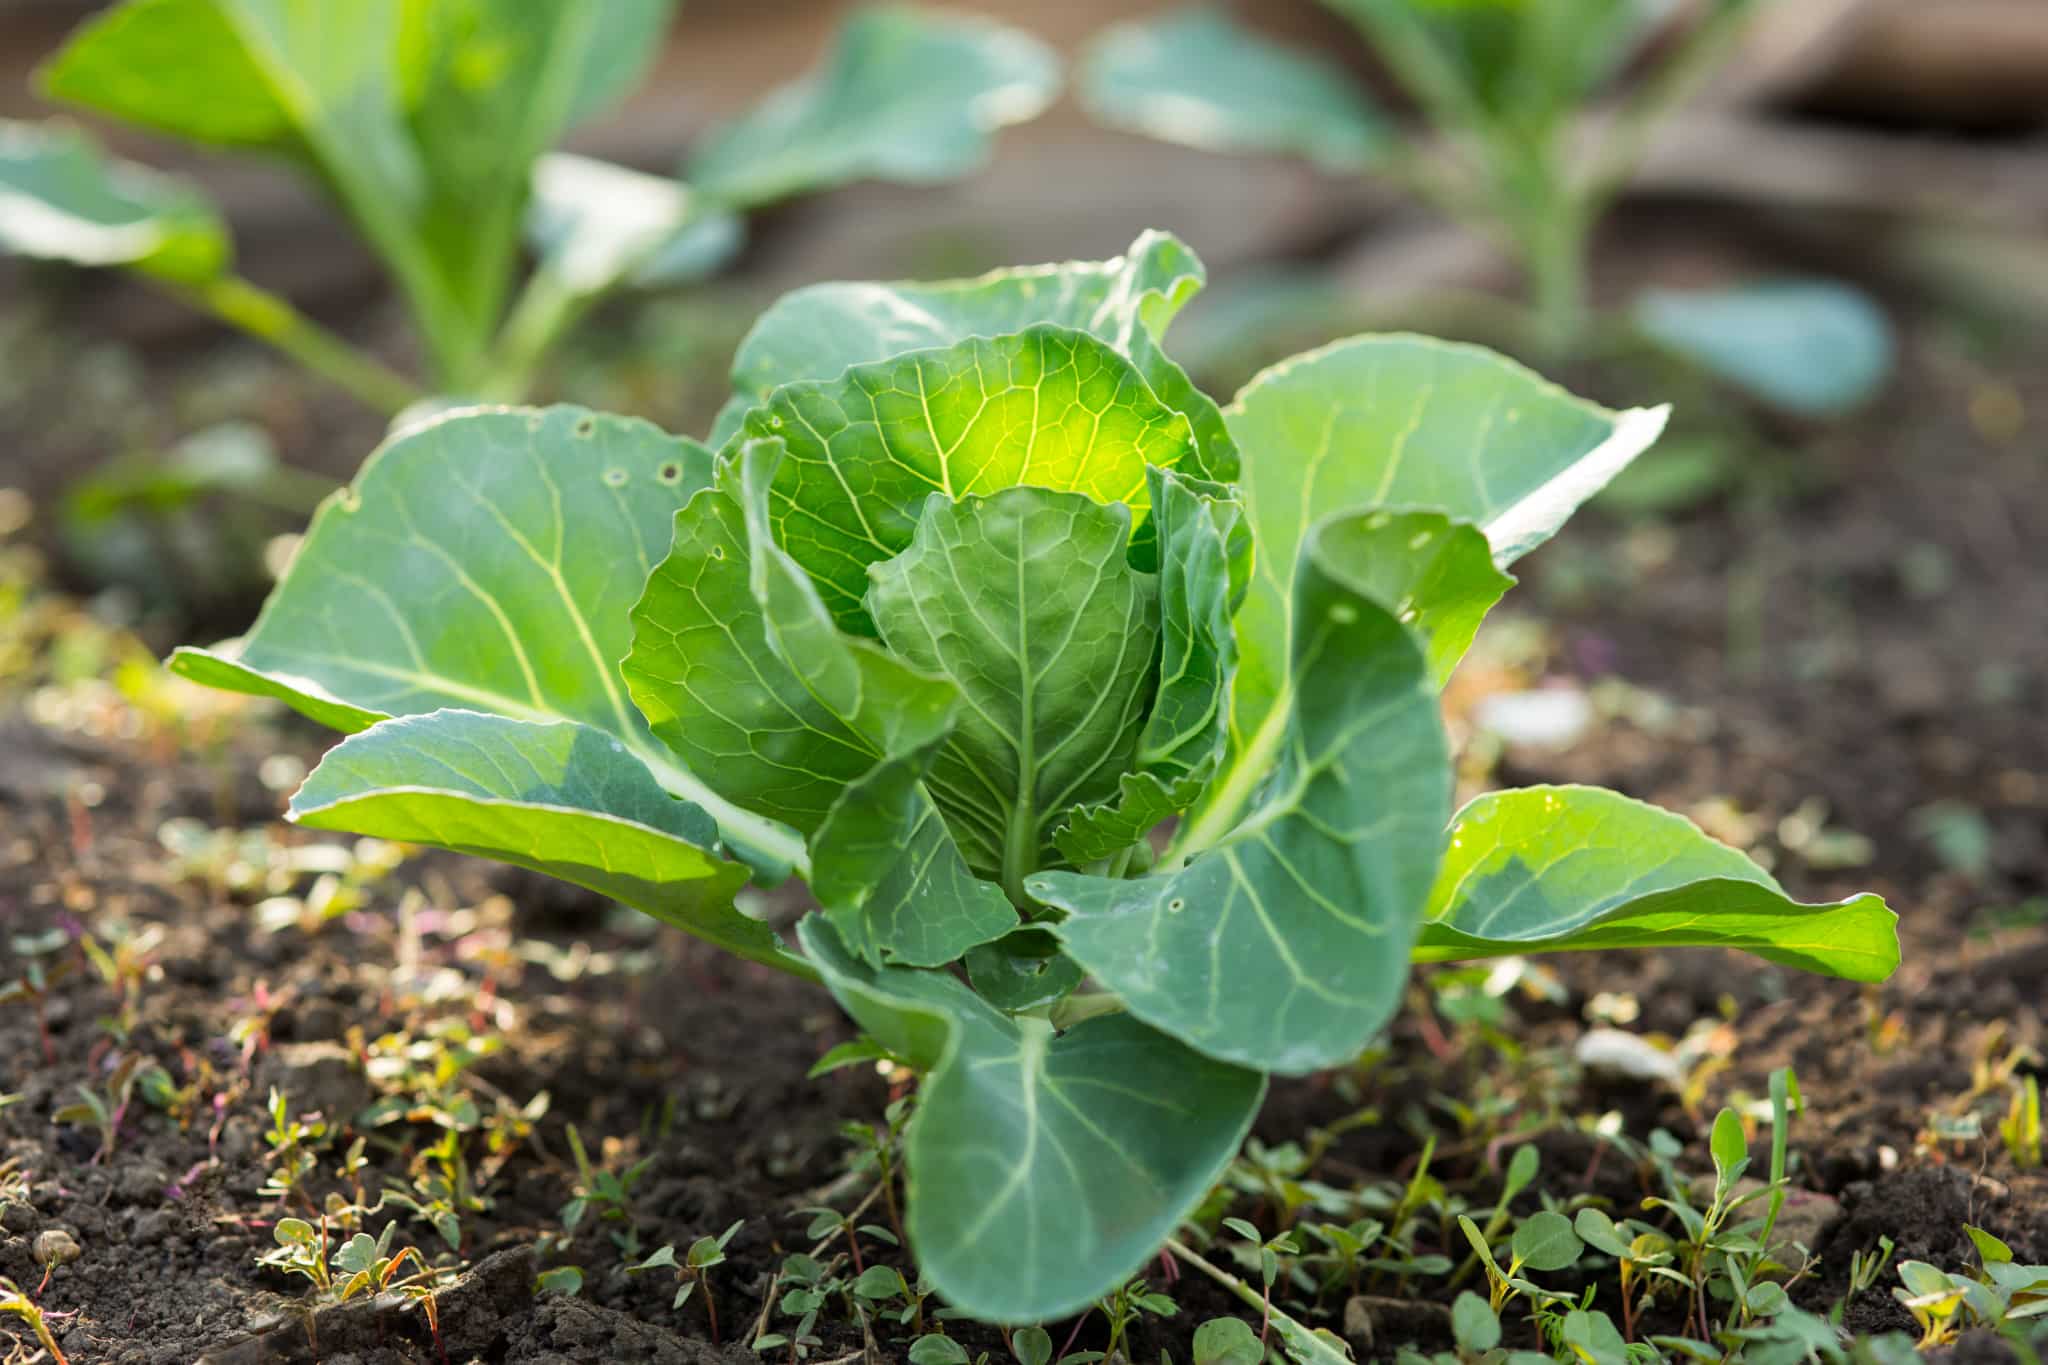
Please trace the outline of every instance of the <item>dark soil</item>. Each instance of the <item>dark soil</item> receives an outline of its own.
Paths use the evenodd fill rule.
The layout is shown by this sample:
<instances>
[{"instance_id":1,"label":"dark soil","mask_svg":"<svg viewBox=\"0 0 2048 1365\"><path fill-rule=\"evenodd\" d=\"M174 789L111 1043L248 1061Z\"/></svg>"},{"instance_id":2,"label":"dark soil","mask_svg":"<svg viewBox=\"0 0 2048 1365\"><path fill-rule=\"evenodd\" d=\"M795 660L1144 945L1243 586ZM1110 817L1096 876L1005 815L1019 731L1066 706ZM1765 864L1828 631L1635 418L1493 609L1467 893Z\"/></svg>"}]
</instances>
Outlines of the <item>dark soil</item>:
<instances>
[{"instance_id":1,"label":"dark soil","mask_svg":"<svg viewBox=\"0 0 2048 1365\"><path fill-rule=\"evenodd\" d=\"M52 1270L39 1299L76 1364L712 1361L747 1353L711 1345L702 1288L678 1311L668 1274L624 1275L622 1264L744 1221L709 1283L727 1343L749 1338L782 1257L814 1246L802 1207L872 1186L840 1181L856 1148L841 1126L877 1123L892 1086L868 1067L806 1081L807 1068L850 1030L823 994L613 913L584 895L443 854L340 877L361 902L321 924L274 897L320 901L320 869L248 875L316 842L276 821L293 776L272 755L311 761L322 737L261 710L192 714L192 696L154 684L53 683L46 664L11 661L0 702L0 982L26 970L28 939L58 931L41 963L61 970L42 1014L25 1002L0 1007L1 1152L25 1187L0 1193L0 1273L35 1289L39 1234L68 1232L83 1255ZM2048 1174L2016 1168L1994 1133L2011 1091L2001 1061L2039 1075L2048 974L2048 469L2040 438L2048 388L2022 343L1980 346L1950 322L1919 314L1907 326L1904 373L1870 412L1838 427L1772 431L1806 475L1651 522L1591 514L1530 565L1519 608L1550 623L1540 632L1498 632L1459 685L1460 707L1488 689L1620 680L1593 731L1563 753L1508 748L1491 779L1596 781L1698 816L1772 860L1792 891L1817 898L1874 888L1900 910L1907 965L1881 988L1816 981L1725 954L1633 954L1553 963L1559 997L1513 996L1517 1058L1435 1009L1423 988L1384 1052L1356 1070L1277 1086L1256 1131L1279 1145L1373 1107L1385 1120L1338 1136L1312 1176L1340 1188L1406 1179L1429 1126L1442 1135L1434 1173L1484 1203L1499 1177L1488 1135L1539 1122L1546 1191L1635 1204L1642 1179L1566 1121L1615 1110L1635 1138L1662 1126L1695 1147L1718 1104L1764 1094L1773 1067L1795 1066L1807 1106L1794 1131L1797 1184L1840 1203L1814 1237L1820 1263L1796 1297L1823 1310L1846 1290L1849 1257L1890 1237L1899 1258L1974 1265L1963 1224L1988 1228L2024 1259L2048 1260ZM362 1058L446 1060L466 1036L494 1047L433 1092L501 1116L546 1093L545 1114L493 1158L488 1134L468 1124L463 1146L486 1207L463 1213L458 1248L392 1203L371 1219L450 1270L437 1302L439 1340L410 1301L367 1298L308 1317L304 1283L255 1265L280 1214L308 1209L259 1191L271 1169L263 1103L272 1086L333 1124L310 1195L349 1188L332 1174L353 1133L368 1137L366 1187L409 1186L440 1129L425 1116L374 1126L355 1117L375 1098L424 1089L363 1074ZM1629 1029L1708 1041L1686 1094L1600 1079L1561 1060L1611 994L1632 1003ZM53 1117L132 1053L151 1057L186 1095L129 1105L107 1154L96 1131ZM1368 1300L1326 1318L1370 1355L1448 1342L1439 1306ZM571 1123L598 1164L620 1173L645 1160L623 1216L562 1223L575 1184ZM1187 1358L1191 1328L1236 1304L1183 1271L1179 1317L1134 1328L1131 1359ZM123 925L131 937L161 929L128 1003L89 964L79 940L112 943ZM1846 1306L1859 1332L1911 1327L1886 1280ZM1929 806L1990 833L1982 863L1939 851ZM173 859L164 829L172 842L205 828L250 831L233 853ZM1810 836L1815 823L1870 840L1868 865L1839 867ZM813 1362L861 1352L858 1329L827 1317ZM535 1293L536 1275L562 1265L584 1270L578 1297ZM1099 1318L1050 1325L1056 1344L1104 1345ZM996 1332L953 1323L969 1350L1010 1358ZM1449 1100L1493 1113L1461 1142ZM2002 1342L1969 1337L1955 1359L2002 1358ZM879 1355L901 1358L907 1329L877 1329Z\"/></svg>"}]
</instances>

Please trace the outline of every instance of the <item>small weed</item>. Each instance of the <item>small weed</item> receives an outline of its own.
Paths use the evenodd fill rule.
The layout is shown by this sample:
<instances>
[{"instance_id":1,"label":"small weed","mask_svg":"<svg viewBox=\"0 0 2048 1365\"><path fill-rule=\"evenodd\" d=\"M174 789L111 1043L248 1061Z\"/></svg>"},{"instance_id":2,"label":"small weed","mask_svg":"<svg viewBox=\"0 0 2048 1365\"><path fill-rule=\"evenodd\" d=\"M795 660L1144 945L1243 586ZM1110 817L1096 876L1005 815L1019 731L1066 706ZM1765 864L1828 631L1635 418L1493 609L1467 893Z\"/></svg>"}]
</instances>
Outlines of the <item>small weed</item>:
<instances>
[{"instance_id":1,"label":"small weed","mask_svg":"<svg viewBox=\"0 0 2048 1365\"><path fill-rule=\"evenodd\" d=\"M13 1316L22 1320L43 1350L47 1352L54 1365L68 1365L67 1357L59 1347L49 1326L49 1315L11 1279L0 1275L0 1316Z\"/></svg>"},{"instance_id":2,"label":"small weed","mask_svg":"<svg viewBox=\"0 0 2048 1365\"><path fill-rule=\"evenodd\" d=\"M391 1248L398 1223L389 1221L377 1238L360 1231L332 1249L326 1221L317 1226L299 1218L280 1219L272 1231L277 1246L255 1257L259 1265L303 1278L311 1285L317 1305L341 1304L366 1294L397 1292L419 1304L438 1346L440 1338L435 1288L444 1272L431 1268L417 1249L409 1246L393 1252ZM410 1263L415 1275L400 1280L399 1271ZM306 1317L310 1339L313 1319L310 1314Z\"/></svg>"},{"instance_id":3,"label":"small weed","mask_svg":"<svg viewBox=\"0 0 2048 1365\"><path fill-rule=\"evenodd\" d=\"M2007 1152L2015 1164L2023 1168L2037 1168L2043 1165L2043 1135L2041 1098L2038 1078L2032 1075L2014 1078L2010 1107L1998 1130Z\"/></svg>"},{"instance_id":4,"label":"small weed","mask_svg":"<svg viewBox=\"0 0 2048 1365\"><path fill-rule=\"evenodd\" d=\"M2048 1265L2020 1265L2005 1242L1980 1228L1964 1226L1978 1252L1980 1264L1975 1275L1951 1274L1920 1260L1901 1262L1897 1268L1902 1285L1892 1292L1921 1328L1920 1348L1924 1350L1952 1343L1967 1324L2003 1331L2032 1319L2048 1316Z\"/></svg>"},{"instance_id":5,"label":"small weed","mask_svg":"<svg viewBox=\"0 0 2048 1365\"><path fill-rule=\"evenodd\" d=\"M91 1129L99 1133L101 1142L92 1159L94 1165L103 1162L112 1155L122 1126L139 1087L151 1087L160 1093L170 1087L170 1079L160 1066L141 1054L132 1052L124 1055L113 1071L103 1092L82 1084L77 1087L79 1100L56 1110L52 1122Z\"/></svg>"},{"instance_id":6,"label":"small weed","mask_svg":"<svg viewBox=\"0 0 2048 1365\"><path fill-rule=\"evenodd\" d=\"M10 936L10 947L15 955L23 960L20 975L13 980L0 984L0 1004L26 1002L34 1009L41 1046L46 1063L55 1065L56 1049L48 1024L47 1008L52 986L69 974L74 965L68 960L51 962L46 966L43 959L54 956L69 942L68 936L59 928L41 934Z\"/></svg>"},{"instance_id":7,"label":"small weed","mask_svg":"<svg viewBox=\"0 0 2048 1365\"><path fill-rule=\"evenodd\" d=\"M633 1255L637 1250L637 1233L632 1220L632 1191L651 1163L652 1158L644 1158L618 1172L592 1164L577 1128L573 1124L566 1130L578 1173L571 1198L560 1210L559 1216L565 1231L573 1235L586 1219L594 1215L599 1222L623 1225L623 1230L612 1232L612 1239L624 1254Z\"/></svg>"},{"instance_id":8,"label":"small weed","mask_svg":"<svg viewBox=\"0 0 2048 1365\"><path fill-rule=\"evenodd\" d=\"M331 1136L329 1125L320 1117L292 1117L288 1096L274 1088L269 1093L266 1109L271 1124L263 1134L269 1171L258 1193L283 1205L295 1200L310 1210L313 1205L304 1183L318 1168L317 1149L325 1146Z\"/></svg>"},{"instance_id":9,"label":"small weed","mask_svg":"<svg viewBox=\"0 0 2048 1365\"><path fill-rule=\"evenodd\" d=\"M725 1262L725 1248L744 1223L743 1219L734 1222L719 1235L701 1237L693 1243L679 1264L673 1244L664 1245L641 1262L625 1267L629 1274L664 1268L674 1269L680 1284L671 1306L673 1310L679 1310L701 1284L711 1340L714 1349L720 1346L720 1332L714 1297L707 1276L709 1270Z\"/></svg>"}]
</instances>

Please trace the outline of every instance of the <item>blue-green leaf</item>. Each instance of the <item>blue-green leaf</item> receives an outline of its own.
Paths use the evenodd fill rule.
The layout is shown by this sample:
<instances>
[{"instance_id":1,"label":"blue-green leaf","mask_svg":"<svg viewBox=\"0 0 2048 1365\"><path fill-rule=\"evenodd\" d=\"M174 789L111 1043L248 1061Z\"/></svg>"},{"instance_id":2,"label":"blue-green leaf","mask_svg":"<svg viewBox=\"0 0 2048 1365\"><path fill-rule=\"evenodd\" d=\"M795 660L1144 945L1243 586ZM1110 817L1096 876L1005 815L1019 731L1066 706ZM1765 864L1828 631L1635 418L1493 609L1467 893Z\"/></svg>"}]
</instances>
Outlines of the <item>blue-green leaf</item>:
<instances>
[{"instance_id":1,"label":"blue-green leaf","mask_svg":"<svg viewBox=\"0 0 2048 1365\"><path fill-rule=\"evenodd\" d=\"M948 1304L984 1320L1012 1323L1051 1320L1080 1309L1139 1268L1204 1195L1239 1148L1265 1091L1258 1073L1209 1060L1128 1016L1097 1017L1057 1037L1041 1019L1003 1017L950 974L899 968L869 969L847 955L818 916L798 927L805 950L847 1013L886 1049L927 1073L904 1144L909 1183L908 1234L919 1265Z\"/></svg>"},{"instance_id":2,"label":"blue-green leaf","mask_svg":"<svg viewBox=\"0 0 2048 1365\"><path fill-rule=\"evenodd\" d=\"M1239 491L1255 538L1258 572L1236 620L1240 663L1234 697L1236 738L1243 745L1272 719L1287 665L1291 599L1287 574L1314 518L1355 507L1430 510L1480 527L1502 568L1552 535L1577 507L1629 463L1661 433L1665 410L1614 412L1580 400L1509 360L1479 348L1397 335L1356 337L1284 362L1253 380L1225 413L1243 460Z\"/></svg>"},{"instance_id":3,"label":"blue-green leaf","mask_svg":"<svg viewBox=\"0 0 2048 1365\"><path fill-rule=\"evenodd\" d=\"M446 848L509 862L587 886L748 959L803 971L765 925L736 911L731 897L748 879L748 868L718 856L719 829L706 811L670 796L617 738L572 722L539 723L455 710L384 720L332 749L292 800L290 814L296 823Z\"/></svg>"},{"instance_id":4,"label":"blue-green leaf","mask_svg":"<svg viewBox=\"0 0 2048 1365\"><path fill-rule=\"evenodd\" d=\"M1427 659L1419 643L1341 558L1343 516L1308 536L1295 577L1292 665L1277 714L1284 723L1263 732L1223 782L1227 794L1212 809L1252 808L1217 840L1196 839L1192 862L1135 881L1048 872L1027 880L1029 893L1068 916L1054 927L1073 957L1143 1020L1218 1059L1294 1074L1348 1061L1390 1016L1399 1002L1423 905L1442 850L1451 788L1447 748Z\"/></svg>"},{"instance_id":5,"label":"blue-green leaf","mask_svg":"<svg viewBox=\"0 0 2048 1365\"><path fill-rule=\"evenodd\" d=\"M1102 505L1080 494L1021 486L955 503L933 494L908 550L873 567L867 605L892 653L916 666L954 680L965 702L959 722L934 759L928 784L957 834L970 865L1021 897L1021 877L1054 859L1053 829L1072 807L1107 798L1131 766L1152 689L1157 645L1156 579L1129 566L1130 511L1120 504Z\"/></svg>"},{"instance_id":6,"label":"blue-green leaf","mask_svg":"<svg viewBox=\"0 0 2048 1365\"><path fill-rule=\"evenodd\" d=\"M1766 873L1738 851L1716 842L1683 817L1602 789L1568 786L1518 789L1479 797L1457 815L1417 951L1418 960L1429 961L1601 948L1715 946L1741 949L1782 965L1862 981L1883 980L1899 965L1896 917L1876 895L1861 895L1833 904L1805 905L1791 900Z\"/></svg>"},{"instance_id":7,"label":"blue-green leaf","mask_svg":"<svg viewBox=\"0 0 2048 1365\"><path fill-rule=\"evenodd\" d=\"M822 68L775 92L757 108L711 134L685 165L684 179L724 202L745 208L867 177L923 184L956 178L984 161L995 130L1036 117L1056 96L1061 80L1057 55L1029 34L984 19L934 14L905 4L863 8L846 24Z\"/></svg>"},{"instance_id":8,"label":"blue-green leaf","mask_svg":"<svg viewBox=\"0 0 2048 1365\"><path fill-rule=\"evenodd\" d=\"M616 669L631 640L630 608L668 543L675 510L712 478L710 452L643 422L558 408L461 410L408 428L371 455L352 486L325 501L287 572L245 640L225 651L181 649L169 661L173 671L223 689L279 698L320 722L353 732L385 718L459 707L529 721L573 720L618 738L670 788L714 813L730 840L786 863L801 856L790 833L725 802L672 761L633 706Z\"/></svg>"},{"instance_id":9,"label":"blue-green leaf","mask_svg":"<svg viewBox=\"0 0 2048 1365\"><path fill-rule=\"evenodd\" d=\"M1632 317L1637 328L1653 341L1771 405L1799 416L1826 417L1842 414L1871 399L1895 367L1895 345L1889 320L1869 295L1841 283L1821 280L1787 280L1715 290L1650 290L1637 297Z\"/></svg>"},{"instance_id":10,"label":"blue-green leaf","mask_svg":"<svg viewBox=\"0 0 2048 1365\"><path fill-rule=\"evenodd\" d=\"M1250 580L1251 542L1238 505L1223 489L1187 480L1170 470L1148 470L1161 562L1159 586L1160 683L1134 756L1135 770L1122 775L1115 798L1073 810L1054 836L1067 860L1079 867L1125 850L1166 819L1192 806L1223 756L1228 741L1228 685L1236 662L1231 617Z\"/></svg>"},{"instance_id":11,"label":"blue-green leaf","mask_svg":"<svg viewBox=\"0 0 2048 1365\"><path fill-rule=\"evenodd\" d=\"M1171 142L1224 152L1300 155L1333 171L1357 171L1372 166L1386 150L1389 129L1356 80L1335 62L1278 45L1233 21L1225 11L1205 5L1147 20L1119 24L1104 32L1089 48L1079 82L1081 99L1091 114L1103 123Z\"/></svg>"},{"instance_id":12,"label":"blue-green leaf","mask_svg":"<svg viewBox=\"0 0 2048 1365\"><path fill-rule=\"evenodd\" d=\"M194 187L135 164L106 157L85 133L61 124L43 125L0 120L0 250L87 266L125 266L181 284L200 283L225 271L232 256L227 231L214 206Z\"/></svg>"},{"instance_id":13,"label":"blue-green leaf","mask_svg":"<svg viewBox=\"0 0 2048 1365\"><path fill-rule=\"evenodd\" d=\"M772 671L778 660L822 708L872 749L875 765L840 792L811 837L811 886L845 942L872 961L888 960L914 966L940 966L1015 926L1018 914L1000 888L974 877L923 781L958 723L961 694L952 680L921 671L867 639L842 634L805 573L773 540L767 497L785 453L781 441L748 442L722 473L721 483L743 508L751 589L773 659L755 660L761 670Z\"/></svg>"}]
</instances>

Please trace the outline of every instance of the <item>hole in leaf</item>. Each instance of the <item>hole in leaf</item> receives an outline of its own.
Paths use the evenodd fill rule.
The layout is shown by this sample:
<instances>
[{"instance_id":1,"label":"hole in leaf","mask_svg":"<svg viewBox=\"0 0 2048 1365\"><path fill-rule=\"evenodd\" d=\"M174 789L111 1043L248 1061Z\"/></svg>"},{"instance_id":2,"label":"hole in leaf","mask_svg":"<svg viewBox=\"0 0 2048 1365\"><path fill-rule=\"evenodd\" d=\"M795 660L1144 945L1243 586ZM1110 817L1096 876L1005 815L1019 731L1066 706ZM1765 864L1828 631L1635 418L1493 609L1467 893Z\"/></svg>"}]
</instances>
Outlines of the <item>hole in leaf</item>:
<instances>
[{"instance_id":1,"label":"hole in leaf","mask_svg":"<svg viewBox=\"0 0 2048 1365\"><path fill-rule=\"evenodd\" d=\"M585 416L577 421L574 428L575 434L580 437L587 437L593 434L595 429L595 421L593 416Z\"/></svg>"},{"instance_id":2,"label":"hole in leaf","mask_svg":"<svg viewBox=\"0 0 2048 1365\"><path fill-rule=\"evenodd\" d=\"M628 480L627 472L623 469L614 467L606 470L603 475L604 482L609 486L617 488L625 485Z\"/></svg>"},{"instance_id":3,"label":"hole in leaf","mask_svg":"<svg viewBox=\"0 0 2048 1365\"><path fill-rule=\"evenodd\" d=\"M709 552L712 558L722 561L725 557L725 552L723 547L718 545L712 545Z\"/></svg>"},{"instance_id":4,"label":"hole in leaf","mask_svg":"<svg viewBox=\"0 0 2048 1365\"><path fill-rule=\"evenodd\" d=\"M1184 910L1186 903L1184 898L1174 897L1168 901L1166 907L1169 913L1178 913Z\"/></svg>"},{"instance_id":5,"label":"hole in leaf","mask_svg":"<svg viewBox=\"0 0 2048 1365\"><path fill-rule=\"evenodd\" d=\"M658 481L668 485L674 485L680 481L681 473L681 466L673 461L661 466L657 473Z\"/></svg>"}]
</instances>

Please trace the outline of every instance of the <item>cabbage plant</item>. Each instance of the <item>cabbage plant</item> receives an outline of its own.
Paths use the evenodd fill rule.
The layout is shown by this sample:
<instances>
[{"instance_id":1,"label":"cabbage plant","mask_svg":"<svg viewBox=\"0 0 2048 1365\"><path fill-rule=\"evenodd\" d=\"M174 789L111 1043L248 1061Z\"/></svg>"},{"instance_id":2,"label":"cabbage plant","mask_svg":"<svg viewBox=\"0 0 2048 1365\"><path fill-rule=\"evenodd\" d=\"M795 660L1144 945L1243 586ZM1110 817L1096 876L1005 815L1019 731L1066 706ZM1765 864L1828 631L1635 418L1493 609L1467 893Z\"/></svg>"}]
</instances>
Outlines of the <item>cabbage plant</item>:
<instances>
[{"instance_id":1,"label":"cabbage plant","mask_svg":"<svg viewBox=\"0 0 2048 1365\"><path fill-rule=\"evenodd\" d=\"M987 1320L1034 1321L1077 1309L1123 1282L1196 1206L1245 1138L1269 1076L1348 1064L1394 1013L1413 963L1607 947L1723 946L1804 971L1876 981L1898 963L1892 914L1876 896L1799 905L1751 861L1675 815L1606 790L1557 785L1492 793L1457 809L1439 691L1524 556L1659 435L1663 410L1604 410L1487 351L1405 335L1357 336L1281 363L1220 408L1163 351L1165 327L1204 276L1185 245L1149 232L1123 256L932 284L830 283L784 297L743 343L715 445L572 407L465 409L395 435L324 508L248 637L171 660L187 678L280 700L346 733L290 802L293 821L494 857L578 882L763 966L822 983L868 1035L924 1078L905 1140L913 1252L944 1298ZM740 893L801 877L816 904L786 935Z\"/></svg>"},{"instance_id":2,"label":"cabbage plant","mask_svg":"<svg viewBox=\"0 0 2048 1365\"><path fill-rule=\"evenodd\" d=\"M1763 0L1714 0L1688 7L1671 0L1323 0L1355 27L1421 115L1419 127L1394 120L1336 61L1267 40L1212 3L1115 25L1092 43L1081 65L1078 94L1097 120L1156 138L1222 152L1295 155L1333 173L1381 176L1498 245L1522 269L1538 342L1559 353L1617 341L1670 352L1776 408L1809 418L1838 415L1872 397L1891 369L1893 341L1888 320L1867 295L1835 281L1805 280L1717 289L1648 291L1604 334L1587 298L1590 242L1663 125L1727 58Z\"/></svg>"},{"instance_id":3,"label":"cabbage plant","mask_svg":"<svg viewBox=\"0 0 2048 1365\"><path fill-rule=\"evenodd\" d=\"M855 12L822 66L701 139L675 180L552 150L561 138L626 95L655 57L676 0L123 0L88 20L40 70L41 91L57 101L163 135L285 162L326 192L387 269L415 327L435 394L515 400L528 389L545 354L592 305L615 290L678 283L714 270L739 247L746 210L864 177L931 183L974 170L996 128L1035 117L1058 91L1059 63L1036 39L989 21L884 4ZM230 237L220 211L189 183L107 155L72 126L0 121L0 249L89 266L122 266L275 346L373 406L395 414L420 397L416 384L334 336L234 271ZM535 260L521 285L523 233Z\"/></svg>"}]
</instances>

